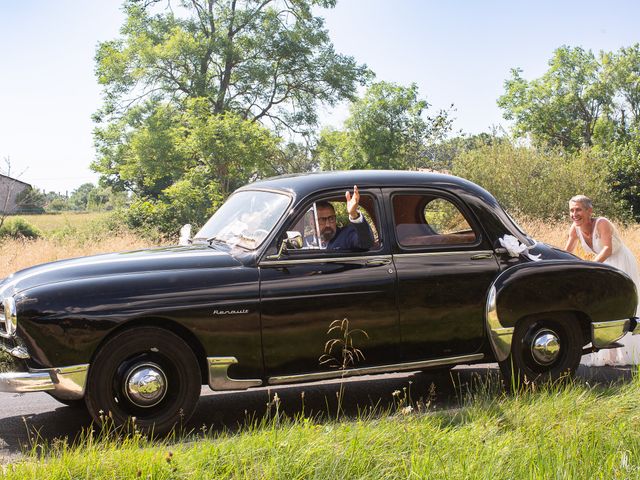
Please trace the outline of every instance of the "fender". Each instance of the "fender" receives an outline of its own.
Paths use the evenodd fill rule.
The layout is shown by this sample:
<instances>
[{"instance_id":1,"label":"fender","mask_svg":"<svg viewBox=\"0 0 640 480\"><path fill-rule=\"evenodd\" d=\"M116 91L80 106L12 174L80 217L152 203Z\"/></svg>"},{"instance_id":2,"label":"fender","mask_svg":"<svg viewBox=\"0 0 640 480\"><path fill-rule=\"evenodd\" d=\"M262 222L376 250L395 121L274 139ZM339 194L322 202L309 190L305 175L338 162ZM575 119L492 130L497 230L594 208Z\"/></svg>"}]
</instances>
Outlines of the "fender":
<instances>
[{"instance_id":1,"label":"fender","mask_svg":"<svg viewBox=\"0 0 640 480\"><path fill-rule=\"evenodd\" d=\"M619 270L604 264L591 262L570 260L549 260L539 262L523 263L507 269L497 277L490 288L487 300L485 321L491 346L497 360L504 361L510 353L513 330L518 320L532 314L542 314L562 311L569 312L579 312L586 316L593 325L599 322L621 321L620 328L629 328L629 319L635 316L637 301L637 294L635 284L627 275ZM615 341L627 331L625 330L611 341Z\"/></svg>"}]
</instances>

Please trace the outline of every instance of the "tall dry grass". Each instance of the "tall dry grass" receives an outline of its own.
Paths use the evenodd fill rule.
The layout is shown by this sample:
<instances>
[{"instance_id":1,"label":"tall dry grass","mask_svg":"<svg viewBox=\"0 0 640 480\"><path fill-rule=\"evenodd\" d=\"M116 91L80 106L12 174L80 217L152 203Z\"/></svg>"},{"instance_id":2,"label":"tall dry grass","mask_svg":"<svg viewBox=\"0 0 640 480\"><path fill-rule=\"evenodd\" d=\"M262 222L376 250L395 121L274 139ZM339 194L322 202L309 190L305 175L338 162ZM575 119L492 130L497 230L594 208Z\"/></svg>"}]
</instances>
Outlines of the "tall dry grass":
<instances>
[{"instance_id":1,"label":"tall dry grass","mask_svg":"<svg viewBox=\"0 0 640 480\"><path fill-rule=\"evenodd\" d=\"M7 240L0 242L0 279L15 271L39 264L63 259L111 252L131 250L153 246L152 242L129 233L122 233L115 236L106 236L100 240L86 241L88 240L74 241L69 236L63 239ZM520 225L529 235L538 240L560 248L564 248L570 224L569 222L550 222L521 218L517 220ZM625 225L616 225L623 241L631 250L640 263L640 224ZM588 255L578 247L575 253L583 258L590 259Z\"/></svg>"},{"instance_id":2,"label":"tall dry grass","mask_svg":"<svg viewBox=\"0 0 640 480\"><path fill-rule=\"evenodd\" d=\"M97 254L138 249L152 246L150 241L131 234L120 234L116 236L110 236L99 240L87 241L59 240L43 238L34 240L5 240L0 243L0 278L3 278L16 271L38 264L64 259Z\"/></svg>"}]
</instances>

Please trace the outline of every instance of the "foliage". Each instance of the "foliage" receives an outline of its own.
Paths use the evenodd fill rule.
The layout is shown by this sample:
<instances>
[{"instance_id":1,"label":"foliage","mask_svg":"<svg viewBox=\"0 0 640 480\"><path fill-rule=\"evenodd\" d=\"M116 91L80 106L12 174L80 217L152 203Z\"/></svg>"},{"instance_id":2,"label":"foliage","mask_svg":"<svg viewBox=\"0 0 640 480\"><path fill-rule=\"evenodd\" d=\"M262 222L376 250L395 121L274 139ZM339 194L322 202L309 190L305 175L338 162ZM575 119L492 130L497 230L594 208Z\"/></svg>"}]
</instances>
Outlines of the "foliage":
<instances>
[{"instance_id":1,"label":"foliage","mask_svg":"<svg viewBox=\"0 0 640 480\"><path fill-rule=\"evenodd\" d=\"M432 117L424 115L430 104L418 97L418 88L416 84L405 87L387 82L373 83L362 98L352 103L349 117L345 122L345 130L326 129L322 131L316 152L323 170L346 169L415 169L419 167L432 166L432 161L429 157L429 147L443 138L452 125L447 111L439 111Z\"/></svg>"},{"instance_id":2,"label":"foliage","mask_svg":"<svg viewBox=\"0 0 640 480\"><path fill-rule=\"evenodd\" d=\"M515 121L515 133L520 136L530 135L535 142L561 147L569 151L576 151L584 147L599 146L605 148L612 142L626 141L632 131L640 126L640 43L628 48L622 48L617 52L602 52L597 56L589 50L564 46L557 49L549 63L549 69L540 78L528 81L523 78L521 69L513 69L511 76L505 83L505 93L498 100L498 104L503 110L506 119Z\"/></svg>"},{"instance_id":3,"label":"foliage","mask_svg":"<svg viewBox=\"0 0 640 480\"><path fill-rule=\"evenodd\" d=\"M44 194L38 190L33 188L26 188L19 193L16 197L16 203L18 206L17 212L21 213L43 213L46 202L46 198Z\"/></svg>"},{"instance_id":4,"label":"foliage","mask_svg":"<svg viewBox=\"0 0 640 480\"><path fill-rule=\"evenodd\" d=\"M280 139L262 125L272 126L275 130L306 134L317 122L317 103L332 105L341 100L353 98L357 87L369 78L370 72L352 58L335 52L321 18L313 15L312 8L332 8L336 0L233 0L151 1L127 0L124 6L126 19L118 39L101 43L96 54L96 75L104 90L104 104L94 117L98 125L94 134L98 156L91 168L102 174L101 183L118 191L130 191L133 195L131 209L124 215L127 224L169 234L182 223L202 224L220 201L239 186L263 176L307 169L313 162L308 148L288 145L280 150Z\"/></svg>"},{"instance_id":5,"label":"foliage","mask_svg":"<svg viewBox=\"0 0 640 480\"><path fill-rule=\"evenodd\" d=\"M4 476L7 480L30 478L144 478L165 479L188 478L267 478L271 479L316 478L330 479L431 478L469 479L492 478L637 478L640 467L640 434L635 426L640 418L640 382L636 376L629 381L606 386L590 386L584 382L505 395L478 379L458 388L456 408L434 410L426 403L399 400L398 409L372 413L363 408L352 421L328 421L302 411L293 420L284 413L300 401L296 398L279 400L279 416L261 421L248 419L245 427L210 433L179 443L174 437L164 441L153 441L138 434L122 437L104 432L100 435L85 434L77 446L64 439L43 447L44 440L36 437L24 460L3 467ZM431 395L431 391L422 391L419 396ZM316 396L312 390L306 398Z\"/></svg>"},{"instance_id":6,"label":"foliage","mask_svg":"<svg viewBox=\"0 0 640 480\"><path fill-rule=\"evenodd\" d=\"M336 101L354 96L356 86L367 78L368 72L365 66L357 65L353 58L335 53L322 19L313 15L312 7L332 8L336 0L199 0L172 2L128 0L125 4L126 21L121 30L122 38L99 44L96 56L96 75L105 92L105 104L96 117L101 121L120 114L141 103L150 101L159 105L181 106L187 98L205 98L211 115L234 112L244 119L265 121L294 130L316 124L316 101L333 105Z\"/></svg>"},{"instance_id":7,"label":"foliage","mask_svg":"<svg viewBox=\"0 0 640 480\"><path fill-rule=\"evenodd\" d=\"M579 193L588 194L594 202L597 213L615 218L625 218L624 209L611 195L607 181L607 166L601 156L590 150L582 150L570 155L561 151L517 146L505 142L492 145L487 145L463 153L454 161L453 173L477 183L489 191L508 209L531 218L554 219L566 217L569 199Z\"/></svg>"},{"instance_id":8,"label":"foliage","mask_svg":"<svg viewBox=\"0 0 640 480\"><path fill-rule=\"evenodd\" d=\"M22 218L18 217L11 217L0 226L0 238L9 238L18 239L22 238L33 239L37 238L41 236L41 232L35 227Z\"/></svg>"},{"instance_id":9,"label":"foliage","mask_svg":"<svg viewBox=\"0 0 640 480\"><path fill-rule=\"evenodd\" d=\"M203 224L226 196L240 186L263 176L279 173L272 166L279 157L279 139L258 123L245 120L233 113L209 115L204 99L189 100L187 110L181 114L172 109L164 109L165 113L171 110L170 121L162 121L161 132L150 135L147 128L158 128L158 122L130 133L129 143L117 147L120 152L127 151L122 157L125 161L118 170L119 181L126 182L138 192L125 214L125 221L132 228L150 229L164 235L174 234L183 223L190 223L196 226Z\"/></svg>"},{"instance_id":10,"label":"foliage","mask_svg":"<svg viewBox=\"0 0 640 480\"><path fill-rule=\"evenodd\" d=\"M613 90L605 80L604 69L602 65L602 54L599 59L591 52L578 47L574 48L564 46L557 49L549 63L549 68L541 78L528 81L521 76L522 70L517 68L512 70L510 79L505 82L505 94L498 99L498 105L505 110L504 117L509 120L515 120L515 134L520 135L530 134L535 141L555 147L561 147L570 151L576 151L594 145L594 132L599 121L608 122L606 114L612 107Z\"/></svg>"},{"instance_id":11,"label":"foliage","mask_svg":"<svg viewBox=\"0 0 640 480\"><path fill-rule=\"evenodd\" d=\"M640 129L634 132L627 143L614 144L610 150L608 161L608 178L611 190L630 212L635 221L640 222Z\"/></svg>"}]
</instances>

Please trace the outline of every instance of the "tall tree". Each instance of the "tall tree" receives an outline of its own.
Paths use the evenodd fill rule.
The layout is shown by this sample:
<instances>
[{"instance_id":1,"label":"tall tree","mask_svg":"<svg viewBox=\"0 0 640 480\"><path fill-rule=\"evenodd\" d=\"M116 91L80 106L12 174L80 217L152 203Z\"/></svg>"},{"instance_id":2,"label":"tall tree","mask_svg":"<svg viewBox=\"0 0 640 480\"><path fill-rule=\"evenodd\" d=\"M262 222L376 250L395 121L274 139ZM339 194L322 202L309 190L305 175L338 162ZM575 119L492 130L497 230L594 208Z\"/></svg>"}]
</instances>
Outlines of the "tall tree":
<instances>
[{"instance_id":1,"label":"tall tree","mask_svg":"<svg viewBox=\"0 0 640 480\"><path fill-rule=\"evenodd\" d=\"M538 79L528 81L522 77L522 70L517 68L512 70L510 79L505 82L505 93L498 100L498 104L504 111L504 118L515 121L515 133L519 135L531 134L532 139L553 146L559 146L572 151L594 145L594 132L599 121L606 118L602 116L611 108L613 95L612 86L603 80L602 54L598 59L591 51L578 47L574 48L564 46L557 49L549 63L549 69Z\"/></svg>"},{"instance_id":2,"label":"tall tree","mask_svg":"<svg viewBox=\"0 0 640 480\"><path fill-rule=\"evenodd\" d=\"M213 205L242 183L305 164L304 158L289 147L281 152L279 135L286 133L293 137L306 134L317 124L317 104L332 105L341 100L354 98L358 86L368 80L371 72L352 58L335 52L322 18L313 15L313 7L333 8L336 0L125 0L126 19L119 38L99 44L96 56L96 74L104 93L104 104L94 116L97 125L94 135L98 158L91 167L102 175L101 184L135 193L133 212L162 212L172 226L183 220L199 223L195 212L210 212ZM187 205L171 205L190 188L189 194L199 199L199 206L189 213ZM146 223L149 218L138 219L134 223Z\"/></svg>"},{"instance_id":3,"label":"tall tree","mask_svg":"<svg viewBox=\"0 0 640 480\"><path fill-rule=\"evenodd\" d=\"M311 10L312 6L333 7L336 0L184 0L177 2L162 0L127 0L124 5L127 16L120 39L101 43L98 48L96 73L105 93L105 104L96 117L100 121L126 112L133 106L148 100L180 105L185 98L205 98L208 102L211 115L231 111L248 120L256 120L297 131L316 123L316 102L332 104L344 98L353 98L358 84L364 81L368 71L365 66L357 64L353 58L336 53L321 18L314 16Z\"/></svg>"},{"instance_id":4,"label":"tall tree","mask_svg":"<svg viewBox=\"0 0 640 480\"><path fill-rule=\"evenodd\" d=\"M372 84L363 97L352 103L349 117L345 122L344 131L330 130L323 131L318 146L318 155L323 169L351 168L370 168L413 169L432 165L429 146L440 139L450 130L451 122L447 111L439 111L433 116L426 115L429 105L426 100L419 98L417 85L413 84L407 87L387 82L380 82Z\"/></svg>"}]
</instances>

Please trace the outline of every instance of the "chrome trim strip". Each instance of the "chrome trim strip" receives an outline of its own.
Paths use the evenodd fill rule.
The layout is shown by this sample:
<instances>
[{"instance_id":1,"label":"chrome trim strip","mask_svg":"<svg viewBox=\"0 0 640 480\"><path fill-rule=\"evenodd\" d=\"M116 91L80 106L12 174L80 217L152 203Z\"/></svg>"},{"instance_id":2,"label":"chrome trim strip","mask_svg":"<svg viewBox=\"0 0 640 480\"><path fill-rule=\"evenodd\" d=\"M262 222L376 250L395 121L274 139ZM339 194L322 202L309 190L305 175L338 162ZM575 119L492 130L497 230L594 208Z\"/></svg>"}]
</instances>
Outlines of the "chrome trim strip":
<instances>
[{"instance_id":1,"label":"chrome trim strip","mask_svg":"<svg viewBox=\"0 0 640 480\"><path fill-rule=\"evenodd\" d=\"M256 379L233 379L229 378L227 372L229 367L233 364L237 364L238 360L234 357L207 357L209 372L209 386L213 391L230 390L242 390L263 385L262 380Z\"/></svg>"},{"instance_id":2,"label":"chrome trim strip","mask_svg":"<svg viewBox=\"0 0 640 480\"><path fill-rule=\"evenodd\" d=\"M41 391L55 391L55 395L60 398L67 399L79 399L83 397L85 388L89 364L85 364L66 367L46 369L31 369L27 372L16 372L0 373L0 392L17 393L23 393Z\"/></svg>"},{"instance_id":3,"label":"chrome trim strip","mask_svg":"<svg viewBox=\"0 0 640 480\"><path fill-rule=\"evenodd\" d=\"M369 367L313 373L309 374L280 376L270 377L267 382L272 385L284 384L298 382L307 382L337 378L341 378L382 373L417 370L430 367L458 364L478 361L484 359L484 354L472 354L466 355L415 362Z\"/></svg>"},{"instance_id":4,"label":"chrome trim strip","mask_svg":"<svg viewBox=\"0 0 640 480\"><path fill-rule=\"evenodd\" d=\"M392 260L392 255L365 255L367 256L351 257L320 257L309 259L285 260L267 260L260 262L259 266L274 266L285 265L306 264L329 263L338 263L356 261L385 260Z\"/></svg>"},{"instance_id":5,"label":"chrome trim strip","mask_svg":"<svg viewBox=\"0 0 640 480\"><path fill-rule=\"evenodd\" d=\"M496 301L497 293L494 285L492 285L489 292L485 309L485 319L487 326L488 335L492 349L497 361L504 361L509 356L511 349L511 345L514 327L503 327L498 317Z\"/></svg>"},{"instance_id":6,"label":"chrome trim strip","mask_svg":"<svg viewBox=\"0 0 640 480\"><path fill-rule=\"evenodd\" d=\"M431 252L409 253L398 253L393 256L396 257L417 257L426 256L424 257L439 255L437 256L448 255L455 255L459 256L463 255L467 256L467 255L490 254L491 256L495 255L493 250L469 250L467 251L449 251Z\"/></svg>"},{"instance_id":7,"label":"chrome trim strip","mask_svg":"<svg viewBox=\"0 0 640 480\"><path fill-rule=\"evenodd\" d=\"M603 348L623 337L629 330L630 332L631 324L630 319L620 319L622 320L617 320L597 322L592 322L591 326L592 334L592 343L595 348Z\"/></svg>"}]
</instances>

